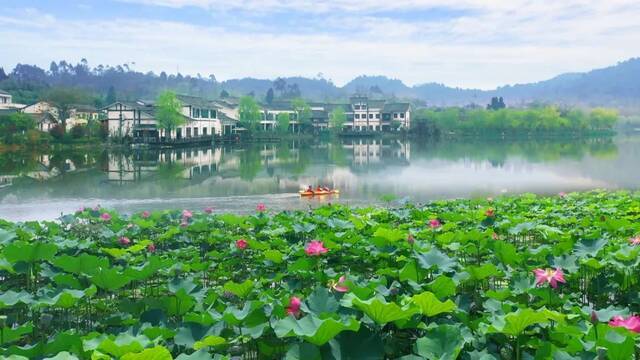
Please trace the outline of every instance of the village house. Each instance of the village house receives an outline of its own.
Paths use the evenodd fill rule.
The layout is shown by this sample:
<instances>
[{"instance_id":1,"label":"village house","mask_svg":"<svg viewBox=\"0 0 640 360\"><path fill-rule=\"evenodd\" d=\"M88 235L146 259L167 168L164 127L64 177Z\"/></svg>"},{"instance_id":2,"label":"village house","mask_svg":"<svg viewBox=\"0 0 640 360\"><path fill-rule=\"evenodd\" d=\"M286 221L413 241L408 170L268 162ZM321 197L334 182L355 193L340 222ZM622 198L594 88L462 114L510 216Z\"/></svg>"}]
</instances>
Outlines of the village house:
<instances>
[{"instance_id":1,"label":"village house","mask_svg":"<svg viewBox=\"0 0 640 360\"><path fill-rule=\"evenodd\" d=\"M39 101L39 102L23 107L20 111L32 117L36 123L39 130L41 131L48 132L55 126L59 123L59 110L54 106L48 102L44 101Z\"/></svg>"},{"instance_id":2,"label":"village house","mask_svg":"<svg viewBox=\"0 0 640 360\"><path fill-rule=\"evenodd\" d=\"M181 114L183 118L183 124L169 131L159 127L155 116L156 110L155 101L139 100L135 102L116 102L103 109L106 113L106 118L102 121L106 122L110 136L115 137L129 137L146 142L171 141L190 141L203 140L222 133L222 123L219 117L220 106L209 100L192 96L178 95L178 99L182 105Z\"/></svg>"},{"instance_id":3,"label":"village house","mask_svg":"<svg viewBox=\"0 0 640 360\"><path fill-rule=\"evenodd\" d=\"M2 113L9 114L17 111L25 105L22 104L18 104L13 102L13 98L12 95L5 91L1 90L0 91L0 112Z\"/></svg>"},{"instance_id":4,"label":"village house","mask_svg":"<svg viewBox=\"0 0 640 360\"><path fill-rule=\"evenodd\" d=\"M100 112L93 106L89 105L75 105L70 109L68 118L66 121L66 125L67 129L71 129L75 126L85 126L91 121L95 121L99 120L100 116Z\"/></svg>"}]
</instances>

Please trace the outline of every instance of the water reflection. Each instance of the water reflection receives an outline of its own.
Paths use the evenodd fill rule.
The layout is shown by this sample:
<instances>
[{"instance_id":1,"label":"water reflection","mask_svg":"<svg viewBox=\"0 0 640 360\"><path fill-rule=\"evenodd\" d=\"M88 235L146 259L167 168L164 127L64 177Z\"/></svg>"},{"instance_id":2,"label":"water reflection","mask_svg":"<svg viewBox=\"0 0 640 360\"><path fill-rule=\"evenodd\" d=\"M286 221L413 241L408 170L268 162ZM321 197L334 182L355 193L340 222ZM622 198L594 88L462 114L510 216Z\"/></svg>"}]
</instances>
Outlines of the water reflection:
<instances>
[{"instance_id":1,"label":"water reflection","mask_svg":"<svg viewBox=\"0 0 640 360\"><path fill-rule=\"evenodd\" d=\"M45 153L35 151L0 154L0 217L14 219L51 218L80 206L98 203L125 211L134 211L152 208L196 207L213 205L222 210L243 212L253 208L256 202L265 201L277 209L313 207L319 200L300 199L296 193L302 186L319 184L342 189L341 199L322 200L362 204L377 200L384 193L420 200L448 197L483 196L507 192L530 192L547 193L605 187L610 188L636 188L640 182L636 161L640 151L640 137L619 137L615 139L587 139L568 141L536 140L516 141L440 141L360 138L347 138L337 142L320 141L291 141L282 143L171 149L106 150L97 148L52 151Z\"/></svg>"}]
</instances>

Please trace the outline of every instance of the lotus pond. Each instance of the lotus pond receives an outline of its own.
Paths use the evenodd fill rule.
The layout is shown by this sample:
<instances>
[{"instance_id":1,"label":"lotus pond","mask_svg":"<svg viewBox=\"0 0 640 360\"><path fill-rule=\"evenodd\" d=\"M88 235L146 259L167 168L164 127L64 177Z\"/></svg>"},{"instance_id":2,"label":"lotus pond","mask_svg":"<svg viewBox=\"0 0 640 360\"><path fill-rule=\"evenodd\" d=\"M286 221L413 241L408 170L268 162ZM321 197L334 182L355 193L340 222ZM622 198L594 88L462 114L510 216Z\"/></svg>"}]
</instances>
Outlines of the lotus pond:
<instances>
[{"instance_id":1,"label":"lotus pond","mask_svg":"<svg viewBox=\"0 0 640 360\"><path fill-rule=\"evenodd\" d=\"M531 195L359 208L330 205L307 211L270 212L268 204L258 204L252 215L217 214L213 209L137 213L128 217L102 208L86 209L52 222L0 223L0 357L15 359L326 359L632 359L638 352L640 296L639 270L640 192L591 192L545 197Z\"/></svg>"}]
</instances>

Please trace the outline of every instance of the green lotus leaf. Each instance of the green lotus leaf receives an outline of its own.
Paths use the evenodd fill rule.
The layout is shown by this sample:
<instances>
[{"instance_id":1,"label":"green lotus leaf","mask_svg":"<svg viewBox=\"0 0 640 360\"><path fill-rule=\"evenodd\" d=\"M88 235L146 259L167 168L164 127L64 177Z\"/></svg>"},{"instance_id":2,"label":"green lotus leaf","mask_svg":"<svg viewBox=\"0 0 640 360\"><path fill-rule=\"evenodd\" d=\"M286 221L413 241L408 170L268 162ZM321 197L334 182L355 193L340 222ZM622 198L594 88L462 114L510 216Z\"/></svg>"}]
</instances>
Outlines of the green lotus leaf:
<instances>
[{"instance_id":1,"label":"green lotus leaf","mask_svg":"<svg viewBox=\"0 0 640 360\"><path fill-rule=\"evenodd\" d=\"M456 262L448 256L436 248L435 247L426 253L421 253L415 252L414 254L418 261L418 264L423 268L427 270L431 270L434 268L438 269L441 272L448 272L452 270L455 266Z\"/></svg>"},{"instance_id":2,"label":"green lotus leaf","mask_svg":"<svg viewBox=\"0 0 640 360\"><path fill-rule=\"evenodd\" d=\"M239 297L240 298L244 298L251 293L252 289L253 289L254 285L253 281L249 280L245 280L244 282L240 283L236 283L232 281L228 281L228 282L224 284L223 289Z\"/></svg>"},{"instance_id":3,"label":"green lotus leaf","mask_svg":"<svg viewBox=\"0 0 640 360\"><path fill-rule=\"evenodd\" d=\"M281 338L283 337L300 336L310 343L320 346L326 343L342 331L358 331L360 324L355 318L350 318L345 321L337 320L332 318L320 319L313 315L308 315L299 320L292 316L288 316L283 319L276 321L271 325L276 335Z\"/></svg>"},{"instance_id":4,"label":"green lotus leaf","mask_svg":"<svg viewBox=\"0 0 640 360\"><path fill-rule=\"evenodd\" d=\"M41 261L47 261L52 260L59 248L54 244L49 243L37 242L30 243L19 241L21 242L13 242L5 247L3 253L5 259L11 263L24 262L29 263L33 263Z\"/></svg>"},{"instance_id":5,"label":"green lotus leaf","mask_svg":"<svg viewBox=\"0 0 640 360\"><path fill-rule=\"evenodd\" d=\"M418 339L416 343L416 350L417 354L427 359L448 360L453 360L457 359L463 347L465 342L461 334L460 327L453 325L440 325L432 329L427 330L424 337Z\"/></svg>"},{"instance_id":6,"label":"green lotus leaf","mask_svg":"<svg viewBox=\"0 0 640 360\"><path fill-rule=\"evenodd\" d=\"M422 314L429 317L435 316L442 313L446 313L454 311L457 307L453 301L449 300L442 302L431 292L423 292L423 293L416 295L412 297L413 302L420 307Z\"/></svg>"},{"instance_id":7,"label":"green lotus leaf","mask_svg":"<svg viewBox=\"0 0 640 360\"><path fill-rule=\"evenodd\" d=\"M398 320L407 319L419 312L421 309L412 303L404 306L400 306L394 302L388 303L385 299L378 297L374 297L365 301L358 298L351 294L347 294L342 300L341 302L343 306L356 308L362 311L370 318L378 324L383 325Z\"/></svg>"},{"instance_id":8,"label":"green lotus leaf","mask_svg":"<svg viewBox=\"0 0 640 360\"><path fill-rule=\"evenodd\" d=\"M294 344L287 352L285 356L285 360L318 360L322 359L320 351L317 347L311 344L307 343L302 343L300 344Z\"/></svg>"},{"instance_id":9,"label":"green lotus leaf","mask_svg":"<svg viewBox=\"0 0 640 360\"><path fill-rule=\"evenodd\" d=\"M440 275L434 280L428 284L429 290L435 294L439 299L443 299L452 296L456 293L457 286L455 281L449 277L444 275Z\"/></svg>"},{"instance_id":10,"label":"green lotus leaf","mask_svg":"<svg viewBox=\"0 0 640 360\"><path fill-rule=\"evenodd\" d=\"M79 359L77 356L70 353L66 351L65 351L58 353L56 356L52 357L48 357L42 360L77 360Z\"/></svg>"},{"instance_id":11,"label":"green lotus leaf","mask_svg":"<svg viewBox=\"0 0 640 360\"><path fill-rule=\"evenodd\" d=\"M280 252L276 250L267 250L263 252L265 259L266 259L274 263L279 264L283 262L283 259L284 255Z\"/></svg>"},{"instance_id":12,"label":"green lotus leaf","mask_svg":"<svg viewBox=\"0 0 640 360\"><path fill-rule=\"evenodd\" d=\"M114 268L97 268L94 272L89 278L92 283L98 287L106 290L111 291L116 290L123 287L132 281L131 279L120 272Z\"/></svg>"},{"instance_id":13,"label":"green lotus leaf","mask_svg":"<svg viewBox=\"0 0 640 360\"><path fill-rule=\"evenodd\" d=\"M520 309L497 319L489 327L488 332L502 333L508 335L517 336L524 332L529 326L540 324L545 324L549 321L548 314L543 311L538 311L528 308Z\"/></svg>"},{"instance_id":14,"label":"green lotus leaf","mask_svg":"<svg viewBox=\"0 0 640 360\"><path fill-rule=\"evenodd\" d=\"M311 294L303 305L303 310L306 312L311 312L319 316L324 313L334 313L338 311L339 305L338 301L335 298L326 288L322 287L317 287Z\"/></svg>"},{"instance_id":15,"label":"green lotus leaf","mask_svg":"<svg viewBox=\"0 0 640 360\"><path fill-rule=\"evenodd\" d=\"M207 349L201 349L189 355L185 354L180 354L177 358L176 356L175 360L211 360L215 359L208 353Z\"/></svg>"},{"instance_id":16,"label":"green lotus leaf","mask_svg":"<svg viewBox=\"0 0 640 360\"><path fill-rule=\"evenodd\" d=\"M205 347L213 347L221 345L226 344L226 340L223 338L218 336L212 335L208 335L210 336L207 336L201 340L194 343L193 348L196 350L198 350Z\"/></svg>"},{"instance_id":17,"label":"green lotus leaf","mask_svg":"<svg viewBox=\"0 0 640 360\"><path fill-rule=\"evenodd\" d=\"M28 323L23 325L22 325L15 328L11 327L6 327L2 328L3 340L0 344L1 345L12 343L22 338L23 335L30 334L33 330L33 326Z\"/></svg>"},{"instance_id":18,"label":"green lotus leaf","mask_svg":"<svg viewBox=\"0 0 640 360\"><path fill-rule=\"evenodd\" d=\"M155 346L155 347L147 349L141 352L133 354L126 354L119 359L121 360L172 360L173 358L170 353L165 347L159 346Z\"/></svg>"},{"instance_id":19,"label":"green lotus leaf","mask_svg":"<svg viewBox=\"0 0 640 360\"><path fill-rule=\"evenodd\" d=\"M28 304L32 303L32 295L24 291L20 291L19 293L9 290L0 294L0 308L10 307L18 303Z\"/></svg>"},{"instance_id":20,"label":"green lotus leaf","mask_svg":"<svg viewBox=\"0 0 640 360\"><path fill-rule=\"evenodd\" d=\"M108 259L104 257L99 257L87 254L88 253L83 253L78 256L61 255L54 258L51 262L53 265L67 272L79 274L95 275L101 268L104 269L109 268L110 264Z\"/></svg>"}]
</instances>

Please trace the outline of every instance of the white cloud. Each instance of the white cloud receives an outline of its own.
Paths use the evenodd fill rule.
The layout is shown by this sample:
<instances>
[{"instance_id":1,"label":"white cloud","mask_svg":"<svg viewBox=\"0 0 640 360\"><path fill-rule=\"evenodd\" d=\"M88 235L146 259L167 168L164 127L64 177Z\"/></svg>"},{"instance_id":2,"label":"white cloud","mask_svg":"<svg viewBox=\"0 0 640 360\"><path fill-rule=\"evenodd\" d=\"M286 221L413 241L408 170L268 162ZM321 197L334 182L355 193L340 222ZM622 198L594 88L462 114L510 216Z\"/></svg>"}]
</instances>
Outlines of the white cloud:
<instances>
[{"instance_id":1,"label":"white cloud","mask_svg":"<svg viewBox=\"0 0 640 360\"><path fill-rule=\"evenodd\" d=\"M578 1L485 1L475 0L447 2L443 0L423 1L342 0L325 2L319 7L308 1L243 0L233 3L215 0L126 0L133 2L177 7L196 6L213 11L233 7L266 12L284 9L299 11L325 11L326 30L307 32L284 31L269 24L250 24L244 18L232 19L233 27L208 26L144 19L85 20L61 20L48 15L20 17L0 16L0 61L7 68L18 62L34 63L46 66L53 59L78 60L84 56L93 63L115 64L135 61L137 70L174 71L178 65L182 73L214 74L220 79L250 76L264 78L296 75L313 76L319 72L341 84L360 74L381 74L402 79L405 83L412 84L434 81L454 86L490 88L508 83L519 83L541 80L565 71L581 71L608 65L638 55L634 45L640 43L640 28L637 21L640 15L640 7L636 1L617 0L604 2ZM463 15L431 21L404 21L399 17L387 17L371 14L378 9L408 10L435 6L474 10Z\"/></svg>"}]
</instances>

